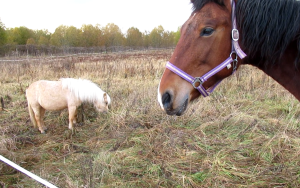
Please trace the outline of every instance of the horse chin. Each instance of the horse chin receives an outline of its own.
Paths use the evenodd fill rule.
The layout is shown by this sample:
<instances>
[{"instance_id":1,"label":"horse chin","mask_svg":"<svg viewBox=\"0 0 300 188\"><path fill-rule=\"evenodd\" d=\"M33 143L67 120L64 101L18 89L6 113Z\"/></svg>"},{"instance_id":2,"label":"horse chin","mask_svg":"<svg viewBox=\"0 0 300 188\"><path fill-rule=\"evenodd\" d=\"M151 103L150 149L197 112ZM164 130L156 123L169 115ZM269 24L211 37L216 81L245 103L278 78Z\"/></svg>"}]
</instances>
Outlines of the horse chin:
<instances>
[{"instance_id":1,"label":"horse chin","mask_svg":"<svg viewBox=\"0 0 300 188\"><path fill-rule=\"evenodd\" d=\"M169 115L173 115L180 116L184 114L187 108L189 100L188 102L188 99L186 99L184 103L175 109L171 110L166 110L166 113Z\"/></svg>"}]
</instances>

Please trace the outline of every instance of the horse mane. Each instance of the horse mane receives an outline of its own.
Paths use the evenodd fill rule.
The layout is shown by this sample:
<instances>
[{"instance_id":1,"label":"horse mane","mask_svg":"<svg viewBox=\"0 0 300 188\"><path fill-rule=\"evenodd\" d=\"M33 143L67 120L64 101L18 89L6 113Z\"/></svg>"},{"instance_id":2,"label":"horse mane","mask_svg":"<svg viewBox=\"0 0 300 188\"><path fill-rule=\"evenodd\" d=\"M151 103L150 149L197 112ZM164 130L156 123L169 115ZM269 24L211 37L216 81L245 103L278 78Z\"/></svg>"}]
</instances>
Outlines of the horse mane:
<instances>
[{"instance_id":1,"label":"horse mane","mask_svg":"<svg viewBox=\"0 0 300 188\"><path fill-rule=\"evenodd\" d=\"M237 0L236 7L236 13L237 25L241 33L241 39L240 43L243 49L247 54L249 58L259 58L260 62L265 62L266 64L276 64L278 60L283 54L290 43L295 42L297 46L297 50L298 54L295 61L295 65L299 67L300 61L300 0ZM193 11L199 11L206 3L213 2L221 6L224 6L224 0L190 0L193 5Z\"/></svg>"},{"instance_id":2,"label":"horse mane","mask_svg":"<svg viewBox=\"0 0 300 188\"><path fill-rule=\"evenodd\" d=\"M61 78L60 81L62 81L62 86L63 88L67 88L69 90L78 98L83 102L89 102L94 103L95 101L99 101L103 102L104 101L103 97L104 91L100 89L98 85L94 83L89 80L83 79L65 78Z\"/></svg>"},{"instance_id":3,"label":"horse mane","mask_svg":"<svg viewBox=\"0 0 300 188\"><path fill-rule=\"evenodd\" d=\"M242 38L241 43L250 58L259 57L261 61L260 62L264 61L268 64L276 64L278 60L283 54L290 43L296 42L298 54L295 63L297 67L299 63L300 49L300 1L294 0L238 0L236 6L237 24L241 32Z\"/></svg>"}]
</instances>

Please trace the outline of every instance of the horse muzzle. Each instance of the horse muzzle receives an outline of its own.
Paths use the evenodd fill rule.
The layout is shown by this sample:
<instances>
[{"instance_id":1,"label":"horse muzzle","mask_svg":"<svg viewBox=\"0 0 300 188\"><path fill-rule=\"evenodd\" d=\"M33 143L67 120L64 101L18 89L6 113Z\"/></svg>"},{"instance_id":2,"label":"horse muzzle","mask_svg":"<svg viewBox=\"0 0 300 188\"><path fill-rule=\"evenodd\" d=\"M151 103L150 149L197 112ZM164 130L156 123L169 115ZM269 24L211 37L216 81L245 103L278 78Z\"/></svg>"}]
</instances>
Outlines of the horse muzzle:
<instances>
[{"instance_id":1,"label":"horse muzzle","mask_svg":"<svg viewBox=\"0 0 300 188\"><path fill-rule=\"evenodd\" d=\"M184 97L183 98L179 100L175 100L175 96L172 94L173 93L168 91L161 95L158 92L158 100L162 109L169 115L174 115L181 116L186 111L189 101L188 96Z\"/></svg>"}]
</instances>

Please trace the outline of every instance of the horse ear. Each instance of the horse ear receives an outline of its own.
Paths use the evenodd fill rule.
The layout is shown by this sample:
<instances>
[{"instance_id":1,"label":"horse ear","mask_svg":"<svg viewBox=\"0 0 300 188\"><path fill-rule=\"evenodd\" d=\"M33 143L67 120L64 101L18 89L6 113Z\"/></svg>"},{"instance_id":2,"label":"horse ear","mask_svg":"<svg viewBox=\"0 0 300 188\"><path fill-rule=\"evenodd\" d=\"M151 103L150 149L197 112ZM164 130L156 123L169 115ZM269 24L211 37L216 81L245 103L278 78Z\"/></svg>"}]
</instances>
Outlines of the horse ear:
<instances>
[{"instance_id":1,"label":"horse ear","mask_svg":"<svg viewBox=\"0 0 300 188\"><path fill-rule=\"evenodd\" d=\"M105 103L108 103L107 96L107 94L105 92L103 95L103 99Z\"/></svg>"}]
</instances>

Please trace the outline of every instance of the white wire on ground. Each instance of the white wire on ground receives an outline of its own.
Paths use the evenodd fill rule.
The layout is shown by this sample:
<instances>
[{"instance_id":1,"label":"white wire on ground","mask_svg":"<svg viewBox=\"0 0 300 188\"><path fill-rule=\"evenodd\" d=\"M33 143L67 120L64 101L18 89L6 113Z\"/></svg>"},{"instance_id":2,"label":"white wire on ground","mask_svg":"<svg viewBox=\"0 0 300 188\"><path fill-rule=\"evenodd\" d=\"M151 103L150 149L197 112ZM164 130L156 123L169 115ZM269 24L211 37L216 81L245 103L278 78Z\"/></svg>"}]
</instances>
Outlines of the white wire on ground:
<instances>
[{"instance_id":1,"label":"white wire on ground","mask_svg":"<svg viewBox=\"0 0 300 188\"><path fill-rule=\"evenodd\" d=\"M18 165L7 159L1 155L0 156L0 160L4 162L9 165L25 174L30 177L44 185L50 188L59 188L54 185L44 180L32 173L23 168Z\"/></svg>"}]
</instances>

